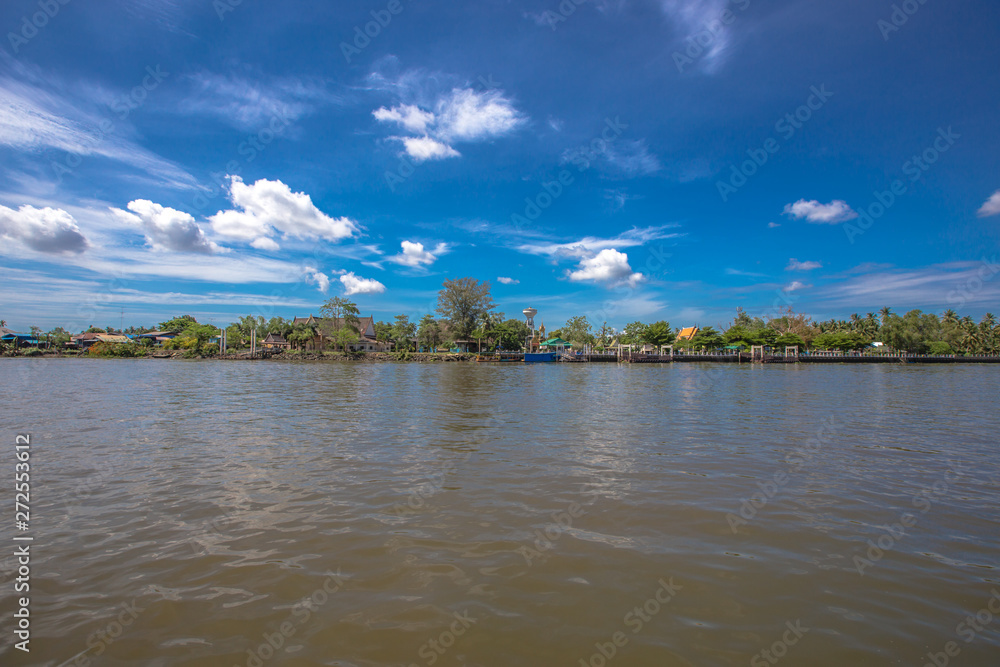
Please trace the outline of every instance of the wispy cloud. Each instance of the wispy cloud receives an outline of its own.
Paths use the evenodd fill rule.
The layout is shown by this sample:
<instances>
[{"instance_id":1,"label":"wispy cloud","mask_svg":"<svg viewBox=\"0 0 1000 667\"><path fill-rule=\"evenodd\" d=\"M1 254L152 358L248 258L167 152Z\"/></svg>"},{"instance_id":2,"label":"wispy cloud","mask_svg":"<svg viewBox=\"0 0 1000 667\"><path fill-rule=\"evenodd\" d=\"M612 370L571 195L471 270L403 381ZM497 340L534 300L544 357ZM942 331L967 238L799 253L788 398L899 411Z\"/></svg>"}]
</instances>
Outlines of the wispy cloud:
<instances>
[{"instance_id":1,"label":"wispy cloud","mask_svg":"<svg viewBox=\"0 0 1000 667\"><path fill-rule=\"evenodd\" d=\"M787 271L796 271L800 272L805 271L809 271L822 268L822 263L814 261L800 261L792 257L785 269Z\"/></svg>"},{"instance_id":2,"label":"wispy cloud","mask_svg":"<svg viewBox=\"0 0 1000 667\"><path fill-rule=\"evenodd\" d=\"M678 227L675 225L664 225L652 227L631 229L612 238L585 237L577 241L564 243L556 243L541 241L525 242L515 248L521 252L536 255L547 255L556 259L563 258L577 258L590 257L604 249L642 246L651 241L680 237L680 233L665 231Z\"/></svg>"},{"instance_id":3,"label":"wispy cloud","mask_svg":"<svg viewBox=\"0 0 1000 667\"><path fill-rule=\"evenodd\" d=\"M293 77L271 79L243 74L220 74L208 72L201 72L187 77L193 90L179 101L178 108L183 113L213 116L241 130L256 131L269 126L274 118L286 125L314 112L322 106L342 103L344 98L330 92L322 81Z\"/></svg>"},{"instance_id":4,"label":"wispy cloud","mask_svg":"<svg viewBox=\"0 0 1000 667\"><path fill-rule=\"evenodd\" d=\"M510 285L516 285L520 283L520 281L510 277L498 277L497 279L501 284Z\"/></svg>"}]
</instances>

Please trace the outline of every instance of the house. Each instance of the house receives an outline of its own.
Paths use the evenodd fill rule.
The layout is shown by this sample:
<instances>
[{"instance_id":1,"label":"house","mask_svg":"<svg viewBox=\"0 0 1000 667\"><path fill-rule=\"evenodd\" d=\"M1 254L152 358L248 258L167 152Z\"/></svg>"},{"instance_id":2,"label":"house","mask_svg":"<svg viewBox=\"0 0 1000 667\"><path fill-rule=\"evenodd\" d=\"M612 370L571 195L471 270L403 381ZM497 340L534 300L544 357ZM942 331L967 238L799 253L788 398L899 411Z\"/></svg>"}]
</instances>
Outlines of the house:
<instances>
[{"instance_id":1,"label":"house","mask_svg":"<svg viewBox=\"0 0 1000 667\"><path fill-rule=\"evenodd\" d=\"M153 340L156 346L160 346L165 342L178 336L182 332L178 331L154 331L141 334L137 337L140 340Z\"/></svg>"},{"instance_id":2,"label":"house","mask_svg":"<svg viewBox=\"0 0 1000 667\"><path fill-rule=\"evenodd\" d=\"M310 313L309 317L303 318L297 317L293 319L293 324L303 324L314 328L316 335L311 342L306 343L306 349L317 350L326 348L329 334L343 326L341 318L317 318ZM351 351L377 352L389 351L391 343L377 341L374 328L374 318L370 316L358 320L358 332L359 340L347 346Z\"/></svg>"},{"instance_id":3,"label":"house","mask_svg":"<svg viewBox=\"0 0 1000 667\"><path fill-rule=\"evenodd\" d=\"M0 339L4 344L14 344L17 348L32 347L38 347L42 345L38 339L33 334L18 333L5 329L3 334Z\"/></svg>"},{"instance_id":4,"label":"house","mask_svg":"<svg viewBox=\"0 0 1000 667\"><path fill-rule=\"evenodd\" d=\"M84 333L72 337L70 342L66 346L82 349L88 349L97 342L101 342L117 344L132 342L128 336L102 333Z\"/></svg>"},{"instance_id":5,"label":"house","mask_svg":"<svg viewBox=\"0 0 1000 667\"><path fill-rule=\"evenodd\" d=\"M681 329L677 336L676 341L688 341L693 339L697 334L700 328L696 327L687 327Z\"/></svg>"},{"instance_id":6,"label":"house","mask_svg":"<svg viewBox=\"0 0 1000 667\"><path fill-rule=\"evenodd\" d=\"M265 349L276 350L283 350L291 348L291 344L280 334L270 333L261 344L261 347Z\"/></svg>"}]
</instances>

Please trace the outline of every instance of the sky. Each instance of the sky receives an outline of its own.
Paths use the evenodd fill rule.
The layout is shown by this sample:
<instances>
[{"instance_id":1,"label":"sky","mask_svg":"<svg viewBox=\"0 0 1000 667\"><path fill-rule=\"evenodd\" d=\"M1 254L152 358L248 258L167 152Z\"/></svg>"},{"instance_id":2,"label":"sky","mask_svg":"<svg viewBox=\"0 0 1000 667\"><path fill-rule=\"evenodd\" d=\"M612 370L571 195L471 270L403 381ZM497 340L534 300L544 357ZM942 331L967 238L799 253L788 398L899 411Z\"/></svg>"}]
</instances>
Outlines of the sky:
<instances>
[{"instance_id":1,"label":"sky","mask_svg":"<svg viewBox=\"0 0 1000 667\"><path fill-rule=\"evenodd\" d=\"M433 312L443 280L466 277L490 281L498 309L513 318L530 305L550 330L576 315L620 328L632 321L725 327L740 306L752 315L777 316L787 306L821 320L891 308L981 316L1000 307L1000 4L990 0L546 0L288 2L257 0L6 0L0 7L0 314L10 328L154 325L182 313L222 326L244 315L305 317L334 295L346 297L378 320Z\"/></svg>"}]
</instances>

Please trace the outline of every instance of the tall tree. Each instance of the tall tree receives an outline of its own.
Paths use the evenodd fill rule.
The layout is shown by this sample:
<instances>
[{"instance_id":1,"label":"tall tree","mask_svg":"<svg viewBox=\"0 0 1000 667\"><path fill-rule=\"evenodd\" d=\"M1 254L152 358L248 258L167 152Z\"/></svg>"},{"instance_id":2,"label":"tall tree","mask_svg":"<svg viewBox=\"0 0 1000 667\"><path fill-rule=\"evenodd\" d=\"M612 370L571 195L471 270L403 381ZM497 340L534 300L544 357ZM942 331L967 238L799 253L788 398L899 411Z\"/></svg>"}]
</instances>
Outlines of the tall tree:
<instances>
[{"instance_id":1,"label":"tall tree","mask_svg":"<svg viewBox=\"0 0 1000 667\"><path fill-rule=\"evenodd\" d=\"M560 330L562 337L575 345L581 346L594 343L594 338L591 332L592 327L585 315L571 317Z\"/></svg>"},{"instance_id":2,"label":"tall tree","mask_svg":"<svg viewBox=\"0 0 1000 667\"><path fill-rule=\"evenodd\" d=\"M643 342L658 347L669 345L674 342L675 337L669 323L665 321L659 321L650 325L643 334Z\"/></svg>"},{"instance_id":3,"label":"tall tree","mask_svg":"<svg viewBox=\"0 0 1000 667\"><path fill-rule=\"evenodd\" d=\"M489 281L478 281L472 277L462 278L445 280L438 296L437 312L449 321L449 334L455 339L463 339L468 340L472 332L485 315L496 307L491 295Z\"/></svg>"},{"instance_id":4,"label":"tall tree","mask_svg":"<svg viewBox=\"0 0 1000 667\"><path fill-rule=\"evenodd\" d=\"M417 335L419 343L433 351L439 346L442 340L442 331L440 326L431 314L427 314L421 319Z\"/></svg>"},{"instance_id":5,"label":"tall tree","mask_svg":"<svg viewBox=\"0 0 1000 667\"><path fill-rule=\"evenodd\" d=\"M391 337L395 344L397 349L410 349L412 345L411 339L416 336L417 326L415 323L411 323L408 316L404 314L396 315L390 333Z\"/></svg>"},{"instance_id":6,"label":"tall tree","mask_svg":"<svg viewBox=\"0 0 1000 667\"><path fill-rule=\"evenodd\" d=\"M333 297L320 307L320 313L325 319L321 321L320 328L324 336L330 340L332 344L346 350L348 345L359 340L359 311L355 303L345 298L339 297Z\"/></svg>"},{"instance_id":7,"label":"tall tree","mask_svg":"<svg viewBox=\"0 0 1000 667\"><path fill-rule=\"evenodd\" d=\"M625 345L641 345L644 341L648 326L640 321L635 321L626 325L623 332L619 338L620 342Z\"/></svg>"}]
</instances>

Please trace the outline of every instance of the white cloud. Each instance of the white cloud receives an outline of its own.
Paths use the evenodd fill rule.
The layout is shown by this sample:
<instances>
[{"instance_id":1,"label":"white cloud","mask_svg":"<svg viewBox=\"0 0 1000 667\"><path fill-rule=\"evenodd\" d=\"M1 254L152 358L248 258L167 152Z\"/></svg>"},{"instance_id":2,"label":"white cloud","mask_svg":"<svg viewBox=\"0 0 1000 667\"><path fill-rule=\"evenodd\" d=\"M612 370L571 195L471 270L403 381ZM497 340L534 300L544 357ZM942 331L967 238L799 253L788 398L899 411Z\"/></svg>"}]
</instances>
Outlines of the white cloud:
<instances>
[{"instance_id":1,"label":"white cloud","mask_svg":"<svg viewBox=\"0 0 1000 667\"><path fill-rule=\"evenodd\" d=\"M431 251L425 250L423 244L418 242L402 241L401 243L402 253L389 258L393 262L406 266L417 268L431 265L438 259L440 255L448 251L448 247L446 243L440 243Z\"/></svg>"},{"instance_id":2,"label":"white cloud","mask_svg":"<svg viewBox=\"0 0 1000 667\"><path fill-rule=\"evenodd\" d=\"M576 282L592 282L603 283L610 287L624 285L630 287L634 287L643 280L643 275L632 271L626 254L610 248L602 250L593 257L582 259L576 271L568 272L569 280Z\"/></svg>"},{"instance_id":3,"label":"white cloud","mask_svg":"<svg viewBox=\"0 0 1000 667\"><path fill-rule=\"evenodd\" d=\"M808 271L822 268L822 264L820 262L812 261L807 261L801 262L796 259L791 258L788 265L785 270L788 271Z\"/></svg>"},{"instance_id":4,"label":"white cloud","mask_svg":"<svg viewBox=\"0 0 1000 667\"><path fill-rule=\"evenodd\" d=\"M80 253L88 248L89 243L80 230L73 216L61 209L55 209L47 207L39 209L29 205L21 206L17 211L0 205L0 238L15 240L38 252L54 254L63 253Z\"/></svg>"},{"instance_id":5,"label":"white cloud","mask_svg":"<svg viewBox=\"0 0 1000 667\"><path fill-rule=\"evenodd\" d=\"M304 270L304 278L307 283L317 285L319 291L325 294L329 290L330 280L325 274L312 267L306 267Z\"/></svg>"},{"instance_id":6,"label":"white cloud","mask_svg":"<svg viewBox=\"0 0 1000 667\"><path fill-rule=\"evenodd\" d=\"M813 285L806 284L799 281L794 281L789 284L782 289L786 292L790 292L797 291L803 289L811 288Z\"/></svg>"},{"instance_id":7,"label":"white cloud","mask_svg":"<svg viewBox=\"0 0 1000 667\"><path fill-rule=\"evenodd\" d=\"M548 255L554 258L587 258L604 249L641 246L650 241L674 238L681 235L677 233L669 233L664 230L674 228L673 224L653 227L641 228L634 228L609 239L594 237L585 237L578 241L566 243L534 242L521 244L516 249L527 254L542 255Z\"/></svg>"},{"instance_id":8,"label":"white cloud","mask_svg":"<svg viewBox=\"0 0 1000 667\"><path fill-rule=\"evenodd\" d=\"M856 218L858 214L851 209L844 200L835 200L827 204L822 204L818 201L801 199L793 204L786 205L783 213L797 219L805 219L808 223L823 224L835 224Z\"/></svg>"},{"instance_id":9,"label":"white cloud","mask_svg":"<svg viewBox=\"0 0 1000 667\"><path fill-rule=\"evenodd\" d=\"M409 131L418 134L425 134L429 127L435 120L434 114L429 111L425 111L414 105L403 104L391 109L382 107L372 113L377 120L385 122L392 121L396 122Z\"/></svg>"},{"instance_id":10,"label":"white cloud","mask_svg":"<svg viewBox=\"0 0 1000 667\"><path fill-rule=\"evenodd\" d=\"M144 232L148 245L154 249L209 254L223 249L207 239L201 229L190 214L156 204L148 200L134 200L126 206L132 213L112 207L111 212L121 221L133 225Z\"/></svg>"},{"instance_id":11,"label":"white cloud","mask_svg":"<svg viewBox=\"0 0 1000 667\"><path fill-rule=\"evenodd\" d=\"M986 217L1000 215L1000 190L998 190L988 199L978 211L978 217Z\"/></svg>"},{"instance_id":12,"label":"white cloud","mask_svg":"<svg viewBox=\"0 0 1000 667\"><path fill-rule=\"evenodd\" d=\"M313 240L320 239L335 241L350 237L359 231L358 225L347 217L333 218L325 214L314 205L310 196L304 193L293 193L289 187L280 181L261 179L250 185L245 184L239 176L231 176L230 199L237 209L218 212L209 218L213 229L218 235L232 239L248 241L272 237L277 231L288 237Z\"/></svg>"},{"instance_id":13,"label":"white cloud","mask_svg":"<svg viewBox=\"0 0 1000 667\"><path fill-rule=\"evenodd\" d=\"M416 104L404 103L391 108L381 107L372 112L377 121L395 123L416 136L407 138L395 137L403 142L406 152L416 160L442 159L461 155L451 144L458 142L474 142L487 140L508 134L526 122L525 118L501 92L495 89L479 91L468 88L456 88L435 98L426 109ZM411 75L404 75L395 86L404 94L414 94L414 90L423 86Z\"/></svg>"},{"instance_id":14,"label":"white cloud","mask_svg":"<svg viewBox=\"0 0 1000 667\"><path fill-rule=\"evenodd\" d=\"M267 251L276 251L280 249L280 245L272 239L264 237L258 237L252 241L250 245L255 248Z\"/></svg>"},{"instance_id":15,"label":"white cloud","mask_svg":"<svg viewBox=\"0 0 1000 667\"><path fill-rule=\"evenodd\" d=\"M631 141L619 141L613 144L608 144L603 154L603 158L611 168L611 172L626 177L632 177L650 175L660 170L661 165L657 157L649 152L644 139Z\"/></svg>"},{"instance_id":16,"label":"white cloud","mask_svg":"<svg viewBox=\"0 0 1000 667\"><path fill-rule=\"evenodd\" d=\"M520 283L520 281L509 277L498 277L498 282L507 285L515 285Z\"/></svg>"},{"instance_id":17,"label":"white cloud","mask_svg":"<svg viewBox=\"0 0 1000 667\"><path fill-rule=\"evenodd\" d=\"M395 137L403 142L405 148L405 152L415 160L419 162L430 160L437 160L460 156L459 152L450 146L424 135L423 137Z\"/></svg>"},{"instance_id":18,"label":"white cloud","mask_svg":"<svg viewBox=\"0 0 1000 667\"><path fill-rule=\"evenodd\" d=\"M384 293L386 289L385 285L374 279L367 279L359 277L352 272L348 272L340 276L340 281L345 288L345 295L348 296L359 294L379 294Z\"/></svg>"},{"instance_id":19,"label":"white cloud","mask_svg":"<svg viewBox=\"0 0 1000 667\"><path fill-rule=\"evenodd\" d=\"M770 222L767 225L769 229L772 229L781 227L780 223Z\"/></svg>"}]
</instances>

